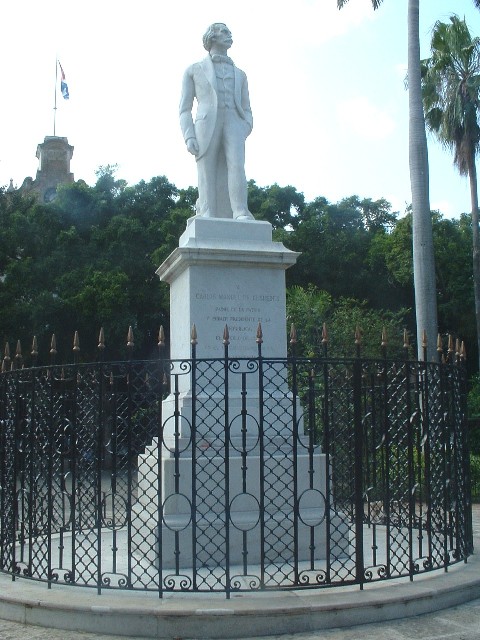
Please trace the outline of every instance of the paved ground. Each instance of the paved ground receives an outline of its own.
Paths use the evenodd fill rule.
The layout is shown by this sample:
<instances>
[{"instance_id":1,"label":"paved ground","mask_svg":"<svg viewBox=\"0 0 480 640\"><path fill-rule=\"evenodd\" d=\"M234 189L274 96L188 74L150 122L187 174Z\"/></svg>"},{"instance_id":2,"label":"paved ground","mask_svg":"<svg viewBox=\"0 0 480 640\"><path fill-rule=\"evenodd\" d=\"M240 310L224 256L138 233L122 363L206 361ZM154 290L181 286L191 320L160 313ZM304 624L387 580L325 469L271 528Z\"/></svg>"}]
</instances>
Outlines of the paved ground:
<instances>
[{"instance_id":1,"label":"paved ground","mask_svg":"<svg viewBox=\"0 0 480 640\"><path fill-rule=\"evenodd\" d=\"M459 606L433 613L395 621L364 625L343 629L335 629L289 635L279 635L257 638L257 640L480 640L480 598ZM125 640L125 636L115 636L68 631L38 627L0 620L0 640ZM479 554L480 524L480 505L474 505L473 514L473 526L477 549ZM181 638L173 636L171 640L181 640Z\"/></svg>"},{"instance_id":2,"label":"paved ground","mask_svg":"<svg viewBox=\"0 0 480 640\"><path fill-rule=\"evenodd\" d=\"M386 623L365 625L347 629L338 629L290 635L262 637L256 640L480 640L480 599L461 606L431 614ZM8 622L0 620L0 640L125 640L125 637L47 629ZM180 640L180 638L172 638L172 640Z\"/></svg>"}]
</instances>

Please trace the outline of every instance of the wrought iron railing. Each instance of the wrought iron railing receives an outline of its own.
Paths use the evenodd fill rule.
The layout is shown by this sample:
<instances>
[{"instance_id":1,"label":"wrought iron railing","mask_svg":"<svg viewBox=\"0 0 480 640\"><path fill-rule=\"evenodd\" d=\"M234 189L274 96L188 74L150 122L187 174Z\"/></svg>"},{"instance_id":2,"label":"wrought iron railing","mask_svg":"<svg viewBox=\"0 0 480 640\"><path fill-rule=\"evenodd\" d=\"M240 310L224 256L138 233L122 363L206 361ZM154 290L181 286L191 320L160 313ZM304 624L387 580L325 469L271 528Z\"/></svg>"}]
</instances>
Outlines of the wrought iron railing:
<instances>
[{"instance_id":1,"label":"wrought iron railing","mask_svg":"<svg viewBox=\"0 0 480 640\"><path fill-rule=\"evenodd\" d=\"M227 340L222 358L197 358L194 344L191 358L176 362L161 356L155 360L42 366L4 370L0 376L0 570L15 577L69 585L157 591L160 596L171 591L224 592L341 586L414 575L467 560L472 551L471 513L466 418L466 374L461 356L452 352L438 364L390 358L330 358L326 351L319 358L264 359L259 339L257 356L246 360L229 357Z\"/></svg>"}]
</instances>

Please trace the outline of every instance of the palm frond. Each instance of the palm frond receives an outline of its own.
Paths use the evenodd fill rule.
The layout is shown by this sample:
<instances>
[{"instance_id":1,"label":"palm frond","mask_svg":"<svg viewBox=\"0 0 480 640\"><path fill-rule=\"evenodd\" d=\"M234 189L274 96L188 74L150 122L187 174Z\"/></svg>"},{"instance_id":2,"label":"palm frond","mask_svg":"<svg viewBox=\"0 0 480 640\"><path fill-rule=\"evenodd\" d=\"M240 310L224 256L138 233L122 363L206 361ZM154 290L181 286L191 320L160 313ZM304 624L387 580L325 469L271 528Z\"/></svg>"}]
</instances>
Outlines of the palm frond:
<instances>
[{"instance_id":1,"label":"palm frond","mask_svg":"<svg viewBox=\"0 0 480 640\"><path fill-rule=\"evenodd\" d=\"M381 4L382 4L383 0L371 0L372 6L374 10L378 9ZM348 0L337 0L337 9L341 9L347 4ZM480 0L475 0L475 1L480 3Z\"/></svg>"},{"instance_id":2,"label":"palm frond","mask_svg":"<svg viewBox=\"0 0 480 640\"><path fill-rule=\"evenodd\" d=\"M480 39L472 38L465 20L452 16L449 23L437 22L434 27L431 42L431 57L421 62L422 76L422 93L426 124L442 145L454 152L454 164L461 174L468 174L472 159L476 153L480 153Z\"/></svg>"}]
</instances>

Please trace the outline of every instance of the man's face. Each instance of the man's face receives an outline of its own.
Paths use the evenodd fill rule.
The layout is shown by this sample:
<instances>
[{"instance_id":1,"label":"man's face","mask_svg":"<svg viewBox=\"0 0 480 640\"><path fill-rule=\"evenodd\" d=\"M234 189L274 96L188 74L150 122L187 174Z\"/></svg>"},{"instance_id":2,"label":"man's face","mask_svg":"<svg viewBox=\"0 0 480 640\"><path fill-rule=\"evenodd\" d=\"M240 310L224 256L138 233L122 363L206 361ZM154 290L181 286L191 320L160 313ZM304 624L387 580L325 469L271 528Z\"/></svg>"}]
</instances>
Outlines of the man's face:
<instances>
[{"instance_id":1,"label":"man's face","mask_svg":"<svg viewBox=\"0 0 480 640\"><path fill-rule=\"evenodd\" d=\"M232 35L230 31L226 25L219 25L216 29L214 40L215 44L226 47L227 49L230 48L233 42Z\"/></svg>"}]
</instances>

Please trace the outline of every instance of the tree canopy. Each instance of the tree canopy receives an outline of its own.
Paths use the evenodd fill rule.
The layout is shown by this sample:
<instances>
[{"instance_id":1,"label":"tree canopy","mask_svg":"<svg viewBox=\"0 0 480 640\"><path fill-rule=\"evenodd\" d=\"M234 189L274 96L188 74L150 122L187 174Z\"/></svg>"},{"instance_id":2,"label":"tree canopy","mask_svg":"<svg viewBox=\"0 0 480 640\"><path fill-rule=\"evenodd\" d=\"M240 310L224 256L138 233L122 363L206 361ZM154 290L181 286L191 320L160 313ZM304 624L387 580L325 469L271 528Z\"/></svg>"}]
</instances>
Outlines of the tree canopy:
<instances>
[{"instance_id":1,"label":"tree canopy","mask_svg":"<svg viewBox=\"0 0 480 640\"><path fill-rule=\"evenodd\" d=\"M160 282L154 271L178 245L178 240L195 208L196 188L178 189L162 175L132 186L115 177L115 167L103 167L98 172L96 185L90 186L81 181L60 188L56 201L46 206L18 193L0 189L0 339L14 346L19 338L26 358L35 334L45 361L53 332L57 337L57 348L67 360L72 349L74 331L79 331L82 359L95 359L99 329L105 328L106 358L124 358L129 325L133 327L136 357L154 356L160 324L169 332L169 286ZM292 185L259 187L253 180L249 184L249 206L256 218L272 222L275 239L301 254L296 265L287 271L287 280L290 321L298 325L299 341L308 352L320 349L319 332L325 321L332 339L332 347L338 354L347 352L357 324L363 328L365 348L373 353L380 344L381 325L386 325L390 343L401 344L404 327L414 337L412 269L411 213L394 212L387 200L364 198L354 195L332 204L321 195L309 203ZM471 240L471 217L465 214L457 220L446 220L437 212L433 217L437 272L437 286L441 332L459 332L469 345L475 332L469 251Z\"/></svg>"}]
</instances>

